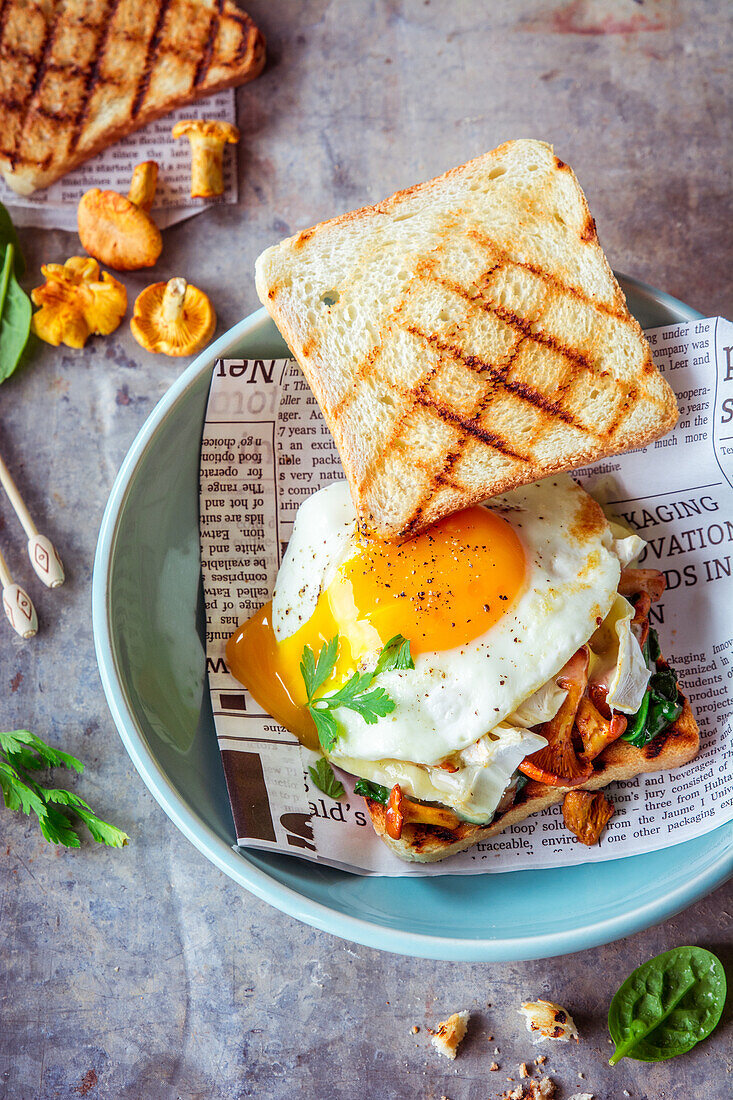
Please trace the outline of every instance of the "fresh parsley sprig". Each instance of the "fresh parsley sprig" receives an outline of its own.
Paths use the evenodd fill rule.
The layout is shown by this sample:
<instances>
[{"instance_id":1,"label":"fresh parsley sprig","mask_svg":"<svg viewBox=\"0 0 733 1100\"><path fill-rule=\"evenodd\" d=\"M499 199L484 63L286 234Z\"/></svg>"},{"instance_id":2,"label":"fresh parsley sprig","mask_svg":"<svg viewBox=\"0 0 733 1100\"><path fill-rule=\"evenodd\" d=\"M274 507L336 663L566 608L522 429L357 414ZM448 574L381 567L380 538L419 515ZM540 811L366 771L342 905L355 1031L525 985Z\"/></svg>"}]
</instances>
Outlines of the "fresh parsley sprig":
<instances>
[{"instance_id":1,"label":"fresh parsley sprig","mask_svg":"<svg viewBox=\"0 0 733 1100\"><path fill-rule=\"evenodd\" d=\"M343 784L338 780L333 771L331 766L325 757L320 757L314 766L309 766L308 770L312 781L317 788L328 796L336 800L340 799L344 795L345 791Z\"/></svg>"},{"instance_id":2,"label":"fresh parsley sprig","mask_svg":"<svg viewBox=\"0 0 733 1100\"><path fill-rule=\"evenodd\" d=\"M97 817L86 802L73 792L58 788L42 786L28 773L54 767L63 766L80 773L84 770L82 762L71 755L47 745L39 738L27 730L0 732L0 789L7 809L36 815L42 834L48 842L77 848L81 844L76 825L69 818L68 813L73 814L86 825L94 840L112 847L120 847L126 844L129 838L125 832ZM60 811L59 806L66 807L66 812Z\"/></svg>"},{"instance_id":3,"label":"fresh parsley sprig","mask_svg":"<svg viewBox=\"0 0 733 1100\"><path fill-rule=\"evenodd\" d=\"M332 749L339 737L339 729L331 711L343 706L361 715L367 724L373 724L394 710L396 704L382 687L371 688L374 677L386 671L415 668L410 653L410 642L401 635L396 635L386 643L380 652L374 672L356 673L338 690L327 695L317 697L316 693L331 675L336 665L339 639L337 634L321 648L317 658L309 645L304 647L300 667L307 694L307 706L315 725L321 745L327 752Z\"/></svg>"}]
</instances>

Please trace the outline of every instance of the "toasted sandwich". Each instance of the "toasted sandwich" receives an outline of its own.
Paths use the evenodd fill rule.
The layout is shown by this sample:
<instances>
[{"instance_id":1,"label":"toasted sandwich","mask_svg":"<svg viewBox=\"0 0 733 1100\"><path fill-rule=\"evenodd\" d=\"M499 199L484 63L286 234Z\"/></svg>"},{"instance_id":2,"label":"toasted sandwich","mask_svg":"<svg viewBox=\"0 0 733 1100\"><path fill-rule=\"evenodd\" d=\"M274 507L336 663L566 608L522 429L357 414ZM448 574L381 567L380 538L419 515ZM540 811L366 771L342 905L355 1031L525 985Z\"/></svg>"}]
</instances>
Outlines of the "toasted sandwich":
<instances>
[{"instance_id":1,"label":"toasted sandwich","mask_svg":"<svg viewBox=\"0 0 733 1100\"><path fill-rule=\"evenodd\" d=\"M648 613L665 588L663 574L631 565L644 546L643 539L608 521L600 507L566 474L515 489L452 515L403 543L378 542L361 537L347 483L339 480L318 491L301 504L270 603L238 629L227 644L227 663L265 712L356 780L354 793L364 796L376 831L402 859L428 862L460 852L560 800L568 826L583 843L595 843L613 808L598 791L612 781L683 764L698 752L698 729L675 675L663 659Z\"/></svg>"},{"instance_id":2,"label":"toasted sandwich","mask_svg":"<svg viewBox=\"0 0 733 1100\"><path fill-rule=\"evenodd\" d=\"M49 185L82 162L148 122L211 93L249 81L259 75L266 60L264 38L247 14L229 0L47 0L6 0L0 7L0 170L10 188L23 195Z\"/></svg>"},{"instance_id":3,"label":"toasted sandwich","mask_svg":"<svg viewBox=\"0 0 733 1100\"><path fill-rule=\"evenodd\" d=\"M385 540L406 539L453 512L525 483L648 443L673 427L678 413L673 392L653 364L649 347L604 256L586 199L571 169L543 141L514 140L440 177L398 193L380 203L318 224L266 250L256 263L257 290L305 374L337 443L363 534Z\"/></svg>"}]
</instances>

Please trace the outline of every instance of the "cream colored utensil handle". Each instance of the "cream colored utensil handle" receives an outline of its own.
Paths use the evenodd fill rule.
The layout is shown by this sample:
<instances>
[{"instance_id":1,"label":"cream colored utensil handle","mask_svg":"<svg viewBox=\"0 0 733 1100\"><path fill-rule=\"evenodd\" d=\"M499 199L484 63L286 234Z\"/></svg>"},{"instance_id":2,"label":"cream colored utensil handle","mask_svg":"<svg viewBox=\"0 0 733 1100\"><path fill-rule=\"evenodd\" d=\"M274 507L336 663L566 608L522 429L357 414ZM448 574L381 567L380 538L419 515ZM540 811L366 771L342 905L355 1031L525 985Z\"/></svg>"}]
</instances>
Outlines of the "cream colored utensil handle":
<instances>
[{"instance_id":1,"label":"cream colored utensil handle","mask_svg":"<svg viewBox=\"0 0 733 1100\"><path fill-rule=\"evenodd\" d=\"M59 556L54 546L46 536L39 534L36 526L16 486L5 462L0 455L0 481L28 537L28 553L32 566L43 583L52 588L60 586L64 580L64 570Z\"/></svg>"},{"instance_id":2,"label":"cream colored utensil handle","mask_svg":"<svg viewBox=\"0 0 733 1100\"><path fill-rule=\"evenodd\" d=\"M18 585L14 583L1 551L0 553L0 584L2 588L2 599L3 609L8 620L17 634L26 639L37 634L38 624L35 608L28 594Z\"/></svg>"}]
</instances>

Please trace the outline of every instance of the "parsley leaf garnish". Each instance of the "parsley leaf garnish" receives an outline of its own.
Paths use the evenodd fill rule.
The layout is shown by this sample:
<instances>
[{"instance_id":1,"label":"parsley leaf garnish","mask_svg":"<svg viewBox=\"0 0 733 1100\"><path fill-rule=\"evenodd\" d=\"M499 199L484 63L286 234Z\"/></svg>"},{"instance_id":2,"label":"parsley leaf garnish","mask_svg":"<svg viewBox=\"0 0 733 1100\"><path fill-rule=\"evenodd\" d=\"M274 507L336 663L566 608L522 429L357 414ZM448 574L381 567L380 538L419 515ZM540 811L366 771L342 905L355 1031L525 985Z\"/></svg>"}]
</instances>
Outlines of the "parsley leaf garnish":
<instances>
[{"instance_id":1,"label":"parsley leaf garnish","mask_svg":"<svg viewBox=\"0 0 733 1100\"><path fill-rule=\"evenodd\" d=\"M79 773L84 771L81 762L69 754L47 745L27 729L7 732L0 731L0 791L7 809L36 815L43 836L51 843L61 844L67 847L79 847L81 843L76 826L66 814L71 813L84 822L95 840L113 847L120 847L127 843L127 834L97 817L83 799L72 792L63 789L42 786L28 773L59 766L67 767ZM67 807L67 813L61 811L58 806Z\"/></svg>"},{"instance_id":2,"label":"parsley leaf garnish","mask_svg":"<svg viewBox=\"0 0 733 1100\"><path fill-rule=\"evenodd\" d=\"M343 785L336 777L328 761L325 757L321 757L316 763L316 765L308 768L312 781L316 787L328 796L334 799L339 799L344 795L345 791Z\"/></svg>"},{"instance_id":3,"label":"parsley leaf garnish","mask_svg":"<svg viewBox=\"0 0 733 1100\"><path fill-rule=\"evenodd\" d=\"M374 678L382 672L415 668L410 653L410 642L401 635L396 635L386 643L380 652L374 672L370 673L354 673L349 680L336 691L316 698L315 694L331 675L336 663L338 648L338 634L321 648L317 660L310 646L304 646L300 667L307 694L307 707L315 724L320 743L326 751L331 751L338 738L340 730L331 712L341 706L360 714L367 724L373 724L396 708L394 702L382 687L371 687Z\"/></svg>"},{"instance_id":4,"label":"parsley leaf garnish","mask_svg":"<svg viewBox=\"0 0 733 1100\"><path fill-rule=\"evenodd\" d=\"M410 644L409 640L398 634L387 642L380 653L374 673L375 676L385 671L414 669L415 665L410 653Z\"/></svg>"}]
</instances>

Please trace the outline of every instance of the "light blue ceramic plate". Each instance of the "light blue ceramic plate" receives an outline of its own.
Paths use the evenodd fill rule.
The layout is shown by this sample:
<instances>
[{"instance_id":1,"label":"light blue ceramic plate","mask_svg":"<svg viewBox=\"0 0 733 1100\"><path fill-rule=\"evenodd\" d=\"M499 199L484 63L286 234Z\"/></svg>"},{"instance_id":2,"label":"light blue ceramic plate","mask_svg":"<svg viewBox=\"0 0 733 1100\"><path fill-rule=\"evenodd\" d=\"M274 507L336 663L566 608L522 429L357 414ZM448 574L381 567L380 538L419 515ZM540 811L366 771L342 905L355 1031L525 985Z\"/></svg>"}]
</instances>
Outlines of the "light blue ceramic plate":
<instances>
[{"instance_id":1,"label":"light blue ceramic plate","mask_svg":"<svg viewBox=\"0 0 733 1100\"><path fill-rule=\"evenodd\" d=\"M664 851L598 864L562 869L462 877L448 875L423 879L366 878L317 867L296 858L237 850L205 681L203 650L203 606L200 582L197 507L199 446L212 365L218 357L273 357L287 354L287 348L263 309L242 321L198 357L160 401L141 430L119 471L101 525L93 578L93 622L99 668L108 703L126 749L147 786L174 823L193 844L233 880L276 907L313 926L359 943L405 954L455 960L513 960L545 957L579 950L620 938L664 919L710 891L733 872L733 835L723 830ZM620 277L631 309L645 327L701 316L677 300L633 280Z\"/></svg>"}]
</instances>

